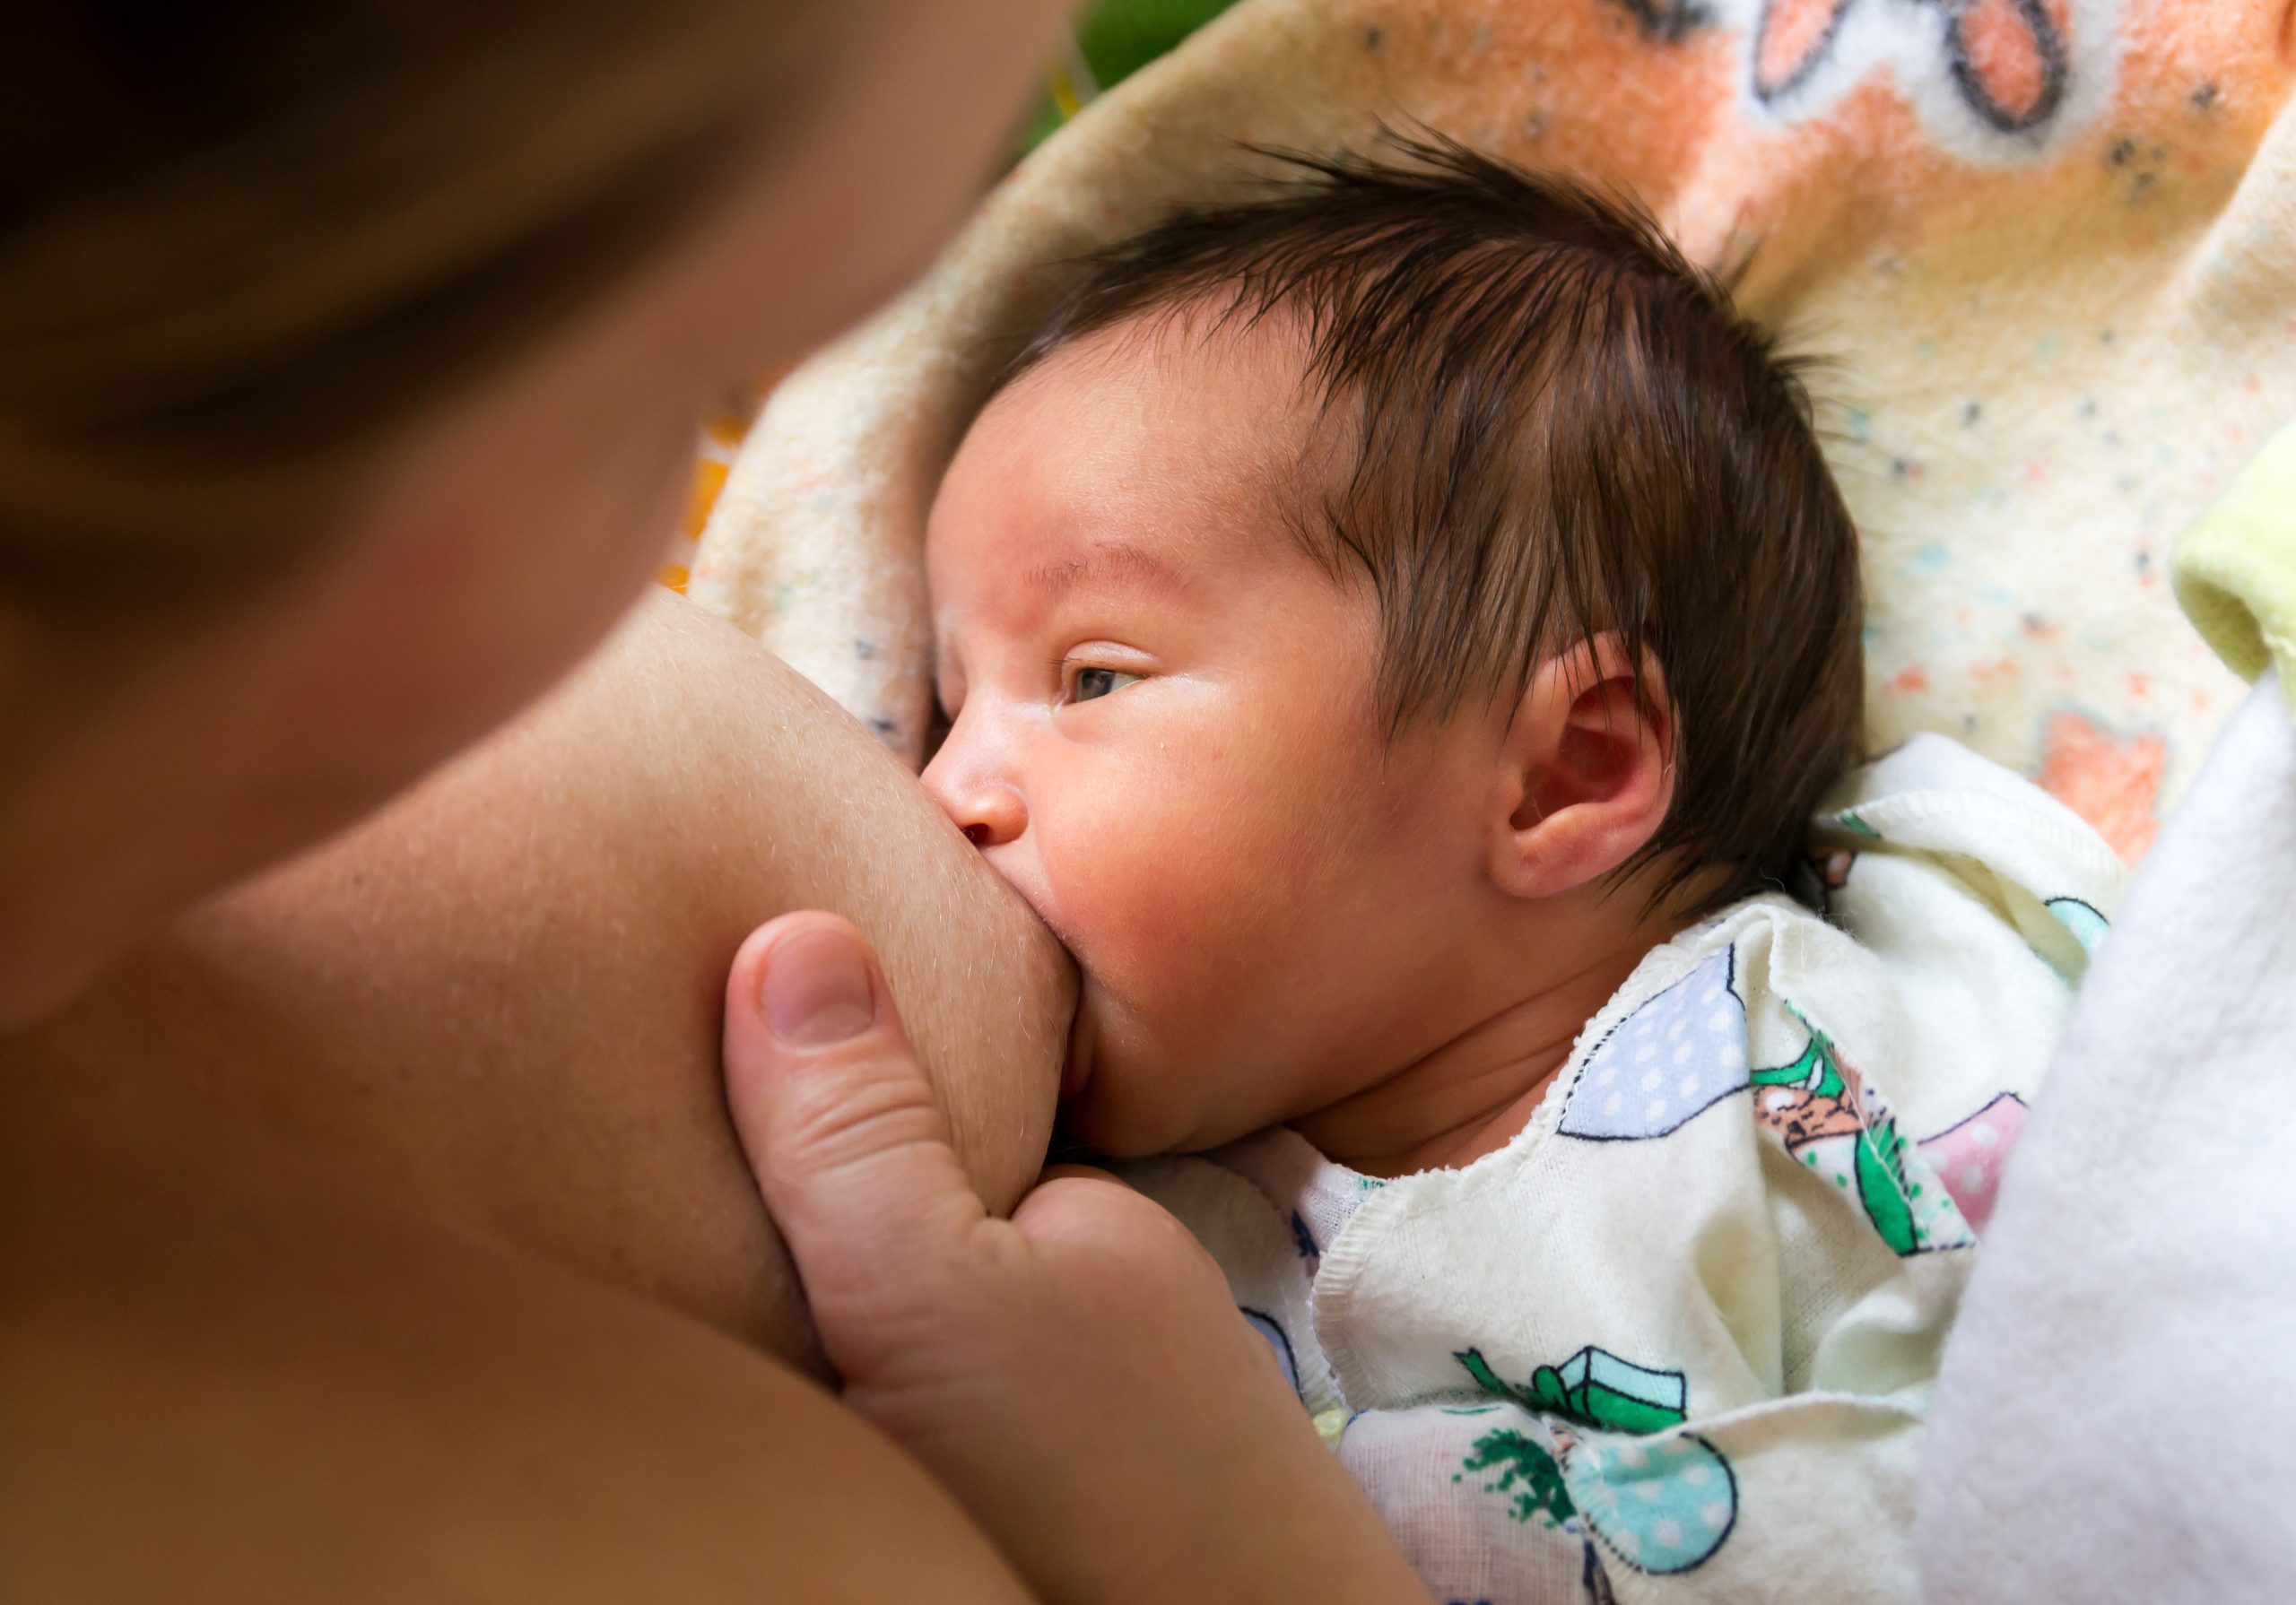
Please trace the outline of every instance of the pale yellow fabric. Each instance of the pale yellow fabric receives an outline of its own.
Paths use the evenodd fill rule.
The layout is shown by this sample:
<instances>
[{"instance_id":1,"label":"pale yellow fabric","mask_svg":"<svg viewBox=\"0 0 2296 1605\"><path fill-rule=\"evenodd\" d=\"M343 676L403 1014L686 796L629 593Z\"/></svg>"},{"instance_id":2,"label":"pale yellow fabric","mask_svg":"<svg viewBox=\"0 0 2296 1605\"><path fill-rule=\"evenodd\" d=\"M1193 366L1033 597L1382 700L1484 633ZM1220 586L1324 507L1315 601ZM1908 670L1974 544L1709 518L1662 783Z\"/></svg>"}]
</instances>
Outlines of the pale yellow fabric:
<instances>
[{"instance_id":1,"label":"pale yellow fabric","mask_svg":"<svg viewBox=\"0 0 2296 1605\"><path fill-rule=\"evenodd\" d=\"M2181 538L2175 553L2173 576L2177 597L2197 629L2233 672L2251 681L2276 664L2287 700L2296 706L2296 422L2283 428L2215 503Z\"/></svg>"}]
</instances>

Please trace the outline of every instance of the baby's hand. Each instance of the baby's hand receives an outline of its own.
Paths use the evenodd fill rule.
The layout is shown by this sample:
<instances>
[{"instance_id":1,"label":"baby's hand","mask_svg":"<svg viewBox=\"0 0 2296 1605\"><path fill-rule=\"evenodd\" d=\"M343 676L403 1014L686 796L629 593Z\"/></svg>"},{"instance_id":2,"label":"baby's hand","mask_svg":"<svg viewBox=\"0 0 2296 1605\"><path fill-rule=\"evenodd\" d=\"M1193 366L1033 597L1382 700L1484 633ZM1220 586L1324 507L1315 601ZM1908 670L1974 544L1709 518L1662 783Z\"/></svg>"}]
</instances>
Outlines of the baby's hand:
<instances>
[{"instance_id":1,"label":"baby's hand","mask_svg":"<svg viewBox=\"0 0 2296 1605\"><path fill-rule=\"evenodd\" d=\"M1239 1316L1217 1265L1167 1212L1100 1173L1074 1169L1048 1176L1007 1221L989 1218L954 1157L943 1114L907 1043L883 977L857 932L834 916L804 913L771 922L744 944L729 979L725 1047L729 1100L744 1150L801 1272L825 1350L846 1381L845 1401L911 1451L947 1484L1048 1601L1425 1599L1370 1507L1322 1444L1264 1344Z\"/></svg>"}]
</instances>

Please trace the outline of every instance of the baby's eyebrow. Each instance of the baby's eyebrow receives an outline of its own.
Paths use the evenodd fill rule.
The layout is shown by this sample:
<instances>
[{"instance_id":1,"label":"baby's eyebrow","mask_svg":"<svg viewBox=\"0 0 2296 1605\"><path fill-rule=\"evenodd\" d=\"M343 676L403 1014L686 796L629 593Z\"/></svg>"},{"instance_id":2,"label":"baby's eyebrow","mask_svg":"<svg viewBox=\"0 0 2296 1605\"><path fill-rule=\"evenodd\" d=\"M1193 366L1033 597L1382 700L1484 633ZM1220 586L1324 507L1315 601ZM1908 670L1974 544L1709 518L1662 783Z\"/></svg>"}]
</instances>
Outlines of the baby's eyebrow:
<instances>
[{"instance_id":1,"label":"baby's eyebrow","mask_svg":"<svg viewBox=\"0 0 2296 1605\"><path fill-rule=\"evenodd\" d=\"M1057 597L1086 584L1122 578L1173 589L1182 585L1182 571L1167 559L1145 548L1125 542L1112 542L1092 545L1083 556L1039 565L1024 571L1023 582Z\"/></svg>"}]
</instances>

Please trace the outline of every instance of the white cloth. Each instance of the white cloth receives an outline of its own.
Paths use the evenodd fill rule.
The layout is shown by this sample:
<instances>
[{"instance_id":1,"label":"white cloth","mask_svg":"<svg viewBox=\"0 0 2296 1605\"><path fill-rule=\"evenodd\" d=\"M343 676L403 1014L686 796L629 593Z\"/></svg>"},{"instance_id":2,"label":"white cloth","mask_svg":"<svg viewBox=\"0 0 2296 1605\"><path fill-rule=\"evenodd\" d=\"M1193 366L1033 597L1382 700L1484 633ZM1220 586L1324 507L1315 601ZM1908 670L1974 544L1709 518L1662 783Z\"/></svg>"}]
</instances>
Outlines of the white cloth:
<instances>
[{"instance_id":1,"label":"white cloth","mask_svg":"<svg viewBox=\"0 0 2296 1605\"><path fill-rule=\"evenodd\" d=\"M1813 883L1830 918L1776 894L1738 905L1653 951L1586 1029L1528 1127L1503 1150L1464 1167L1379 1182L1329 1163L1288 1130L1265 1132L1205 1158L1142 1160L1125 1174L1187 1222L1221 1261L1239 1304L1283 1359L1300 1395L1440 1600L1505 1604L1544 1600L1849 1601L1910 1599L1914 1490L1921 1422L1940 1352L2008 1152L2121 881L2118 862L2079 820L2031 787L1945 741L1922 737L1852 779L1823 821Z\"/></svg>"},{"instance_id":2,"label":"white cloth","mask_svg":"<svg viewBox=\"0 0 2296 1605\"><path fill-rule=\"evenodd\" d=\"M2296 1597L2296 737L2278 682L2267 672L2228 729L2146 863L2076 1010L1944 1365L1921 1491L1919 1544L1928 1596L1944 1605L2065 1600L2103 1605L2281 1605Z\"/></svg>"}]
</instances>

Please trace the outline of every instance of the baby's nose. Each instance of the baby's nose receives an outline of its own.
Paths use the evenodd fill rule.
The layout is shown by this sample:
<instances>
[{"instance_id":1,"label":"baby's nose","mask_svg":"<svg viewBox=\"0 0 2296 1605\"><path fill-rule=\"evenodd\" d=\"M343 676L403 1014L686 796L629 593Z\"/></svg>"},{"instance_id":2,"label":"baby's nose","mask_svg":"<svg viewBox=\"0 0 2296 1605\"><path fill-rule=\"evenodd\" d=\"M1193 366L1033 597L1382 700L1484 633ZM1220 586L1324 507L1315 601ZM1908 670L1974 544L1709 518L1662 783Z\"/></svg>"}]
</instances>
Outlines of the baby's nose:
<instances>
[{"instance_id":1,"label":"baby's nose","mask_svg":"<svg viewBox=\"0 0 2296 1605\"><path fill-rule=\"evenodd\" d=\"M944 760L950 755L946 747L926 769L920 778L929 793L974 846L984 848L1002 846L1017 839L1026 829L1027 807L1017 789L1004 781L976 774L967 775Z\"/></svg>"}]
</instances>

